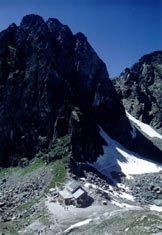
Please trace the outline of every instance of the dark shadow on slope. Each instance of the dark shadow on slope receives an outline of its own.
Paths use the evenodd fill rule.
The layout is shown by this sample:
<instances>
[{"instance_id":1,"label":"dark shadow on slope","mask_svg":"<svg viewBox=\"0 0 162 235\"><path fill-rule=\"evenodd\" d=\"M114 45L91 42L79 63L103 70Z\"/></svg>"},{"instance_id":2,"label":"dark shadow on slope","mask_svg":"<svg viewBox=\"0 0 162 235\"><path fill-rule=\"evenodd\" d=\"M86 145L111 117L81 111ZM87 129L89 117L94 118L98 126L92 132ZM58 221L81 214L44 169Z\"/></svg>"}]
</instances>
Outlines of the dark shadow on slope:
<instances>
[{"instance_id":1,"label":"dark shadow on slope","mask_svg":"<svg viewBox=\"0 0 162 235\"><path fill-rule=\"evenodd\" d=\"M154 145L154 143L145 136L138 130L136 129L137 136L136 137L134 140L134 142L133 146L130 146L130 149L135 152L142 156L157 162L162 163L162 152L158 147ZM161 140L161 144L162 146L162 142Z\"/></svg>"},{"instance_id":2,"label":"dark shadow on slope","mask_svg":"<svg viewBox=\"0 0 162 235\"><path fill-rule=\"evenodd\" d=\"M103 180L108 184L114 185L118 182L120 182L120 178L125 176L121 168L118 164L118 160L119 160L126 163L127 161L127 159L123 156L116 150L116 146L118 146L113 143L118 143L112 139L104 132L105 133L105 137L103 134L102 136L100 131L100 135L103 140L104 140L103 151L103 152L104 153L100 154L101 159L103 154L105 156L106 153L105 152L109 144L111 149L112 147L112 151L110 150L111 151L107 153L107 158L104 165L106 167L101 169L97 169L99 168L91 165L94 164L91 162L90 164L90 162L86 164L85 162L77 162L75 158L71 158L70 161L70 168L71 172L76 176L76 178L84 177L87 178L92 174L99 178ZM116 174L111 175L111 172L116 172ZM120 176L117 181L116 175ZM109 165L110 162L110 171L108 166ZM113 178L114 178L114 180L110 179Z\"/></svg>"},{"instance_id":3,"label":"dark shadow on slope","mask_svg":"<svg viewBox=\"0 0 162 235\"><path fill-rule=\"evenodd\" d=\"M70 172L73 174L73 178L76 179L83 177L88 178L89 176L89 174L94 176L98 177L106 182L107 184L114 185L113 181L108 177L103 174L93 167L84 162L77 162L73 159L71 157L70 162L70 166L69 164Z\"/></svg>"},{"instance_id":4,"label":"dark shadow on slope","mask_svg":"<svg viewBox=\"0 0 162 235\"><path fill-rule=\"evenodd\" d=\"M100 155L100 158L102 162L102 164L93 163L93 167L92 165L87 165L84 163L78 163L74 162L73 169L74 173L79 177L84 176L84 177L88 174L93 172L97 176L105 180L108 184L112 184L116 185L116 183L121 182L121 178L125 176L119 164L118 163L119 161L125 163L129 162L128 161L126 157L122 155L121 151L123 151L129 155L133 155L137 158L145 160L156 163L155 161L156 161L160 162L161 158L161 153L159 149L157 149L157 147L153 145L153 143L144 136L137 130L136 133L137 135L135 139L131 139L134 145L130 149L126 148L116 141L111 138L104 132L103 132L101 128L100 136L101 135L103 139L107 142L107 145L104 145L104 157ZM110 178L114 178L113 182Z\"/></svg>"}]
</instances>

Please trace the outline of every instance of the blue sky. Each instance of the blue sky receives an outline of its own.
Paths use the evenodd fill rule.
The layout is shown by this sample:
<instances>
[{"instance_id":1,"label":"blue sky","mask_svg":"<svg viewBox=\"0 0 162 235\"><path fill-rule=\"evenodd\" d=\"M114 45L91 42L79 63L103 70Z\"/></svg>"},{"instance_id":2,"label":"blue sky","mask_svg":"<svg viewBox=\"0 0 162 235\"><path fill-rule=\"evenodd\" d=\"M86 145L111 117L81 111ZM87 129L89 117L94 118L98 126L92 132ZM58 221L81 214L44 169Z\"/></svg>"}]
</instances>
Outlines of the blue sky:
<instances>
[{"instance_id":1,"label":"blue sky","mask_svg":"<svg viewBox=\"0 0 162 235\"><path fill-rule=\"evenodd\" d=\"M63 24L67 24L71 29L73 33L82 32L86 35L90 43L102 60L106 63L108 71L111 77L118 75L124 68L129 67L145 54L150 53L156 50L162 50L162 0L0 0L0 31L4 29L14 21L18 26L21 20L24 15L32 13L41 15L46 20L51 17L59 19Z\"/></svg>"}]
</instances>

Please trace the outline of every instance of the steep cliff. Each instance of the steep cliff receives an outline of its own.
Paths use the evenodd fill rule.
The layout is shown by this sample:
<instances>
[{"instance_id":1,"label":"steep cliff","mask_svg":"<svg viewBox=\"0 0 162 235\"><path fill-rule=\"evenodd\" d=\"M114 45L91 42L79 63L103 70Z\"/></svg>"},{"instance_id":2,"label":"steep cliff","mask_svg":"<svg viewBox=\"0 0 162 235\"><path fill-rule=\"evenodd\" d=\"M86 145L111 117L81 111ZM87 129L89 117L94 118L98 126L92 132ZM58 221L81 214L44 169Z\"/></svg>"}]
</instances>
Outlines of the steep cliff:
<instances>
[{"instance_id":1,"label":"steep cliff","mask_svg":"<svg viewBox=\"0 0 162 235\"><path fill-rule=\"evenodd\" d=\"M104 142L99 134L98 124L102 126L119 139L121 134L118 137L118 127L122 119L127 124L123 108L119 101L114 88L108 77L106 67L89 44L85 36L81 33L73 35L68 26L62 24L56 19L49 19L46 23L40 16L34 15L28 15L23 18L19 28L14 23L0 33L0 154L0 166L7 166L11 164L16 165L21 158L26 157L30 159L39 151L45 149L49 149L57 138L67 135L71 136L72 151L76 159L87 159L91 161L96 159L99 153L102 153L102 145ZM125 128L121 128L120 133L125 132Z\"/></svg>"},{"instance_id":2,"label":"steep cliff","mask_svg":"<svg viewBox=\"0 0 162 235\"><path fill-rule=\"evenodd\" d=\"M77 161L95 161L99 155L103 153L102 147L105 143L99 133L99 125L113 138L126 146L143 152L142 144L131 139L131 127L127 118L126 119L125 111L110 79L105 65L95 52L88 42L85 36L81 33L73 35L70 29L66 25L62 25L57 19L48 19L47 23L39 15L28 15L23 18L19 27L13 24L0 33L0 166L4 166L17 165L22 158L32 159L38 152L43 151L47 154L50 152L50 156L53 154L52 159L56 157L54 153L51 153L53 146L56 146L57 139L66 136L70 138L69 145L67 151L71 151L71 156ZM147 146L144 151L149 152L149 156L155 150L157 157L160 156L154 146L151 151L147 151Z\"/></svg>"},{"instance_id":3,"label":"steep cliff","mask_svg":"<svg viewBox=\"0 0 162 235\"><path fill-rule=\"evenodd\" d=\"M157 51L150 54L144 56L140 59L138 63L134 64L130 69L126 69L122 72L118 78L112 79L117 91L120 96L127 111L135 117L140 120L150 125L157 130L162 134L162 93L161 89L162 85L162 51Z\"/></svg>"}]
</instances>

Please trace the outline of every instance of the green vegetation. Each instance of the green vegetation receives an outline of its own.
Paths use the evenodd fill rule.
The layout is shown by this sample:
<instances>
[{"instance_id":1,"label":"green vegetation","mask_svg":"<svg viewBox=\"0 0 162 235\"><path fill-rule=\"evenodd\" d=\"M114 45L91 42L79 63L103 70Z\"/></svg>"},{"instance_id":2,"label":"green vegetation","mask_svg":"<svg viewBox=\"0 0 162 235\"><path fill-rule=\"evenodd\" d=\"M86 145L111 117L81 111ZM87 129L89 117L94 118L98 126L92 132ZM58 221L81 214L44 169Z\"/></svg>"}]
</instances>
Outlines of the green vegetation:
<instances>
[{"instance_id":1,"label":"green vegetation","mask_svg":"<svg viewBox=\"0 0 162 235\"><path fill-rule=\"evenodd\" d=\"M35 156L40 157L34 161L35 162L29 164L29 165L22 169L22 171L21 175L23 176L37 169L42 167L49 168L49 169L53 175L52 179L47 188L45 189L43 194L38 198L24 204L17 209L21 211L28 208L39 202L40 200L44 195L45 194L47 194L50 188L52 188L56 186L61 187L64 183L66 179L67 168L68 166L68 161L70 153L68 149L69 148L70 140L69 136L64 136L64 137L57 139L55 143L52 147L52 149L51 151L56 155L58 159L50 162L49 164L45 164L44 160L43 153L39 153Z\"/></svg>"},{"instance_id":2,"label":"green vegetation","mask_svg":"<svg viewBox=\"0 0 162 235\"><path fill-rule=\"evenodd\" d=\"M65 169L67 165L67 161L70 156L71 152L69 150L70 142L70 138L67 134L66 136L56 139L55 143L53 144L49 153L44 156L44 153L40 152L35 156L37 157L36 159L32 164L32 162L22 170L22 176L23 176L41 167L47 167L44 162L44 160L51 163L48 166L51 167L54 174L57 182L62 182L64 177L65 177Z\"/></svg>"},{"instance_id":3,"label":"green vegetation","mask_svg":"<svg viewBox=\"0 0 162 235\"><path fill-rule=\"evenodd\" d=\"M6 177L4 176L12 173L13 173L13 172L18 170L20 168L18 167L11 167L7 168L0 168L0 179L4 177Z\"/></svg>"},{"instance_id":4,"label":"green vegetation","mask_svg":"<svg viewBox=\"0 0 162 235\"><path fill-rule=\"evenodd\" d=\"M86 226L80 228L77 232L78 235L80 235L84 233L90 235L115 234L134 235L140 234L141 235L149 235L160 232L161 224L161 215L157 213L156 215L155 213L145 210L139 210L120 211L120 210L118 211L108 218L103 221L97 225L93 223ZM76 234L75 230L70 233L72 234Z\"/></svg>"},{"instance_id":5,"label":"green vegetation","mask_svg":"<svg viewBox=\"0 0 162 235\"><path fill-rule=\"evenodd\" d=\"M33 200L23 204L17 208L19 211L22 211L28 208L33 206L34 205L39 202L42 196L38 197L40 198L34 199Z\"/></svg>"},{"instance_id":6,"label":"green vegetation","mask_svg":"<svg viewBox=\"0 0 162 235\"><path fill-rule=\"evenodd\" d=\"M14 224L11 222L0 222L0 232L3 234L7 234L18 235L19 234L16 229Z\"/></svg>"},{"instance_id":7,"label":"green vegetation","mask_svg":"<svg viewBox=\"0 0 162 235\"><path fill-rule=\"evenodd\" d=\"M14 51L15 52L16 52L16 48L15 48L10 45L8 45L8 48Z\"/></svg>"},{"instance_id":8,"label":"green vegetation","mask_svg":"<svg viewBox=\"0 0 162 235\"><path fill-rule=\"evenodd\" d=\"M64 137L57 139L53 146L52 147L50 153L52 152L54 155L54 157L50 163L51 164L46 164L44 161L44 155L42 152L37 154L36 157L38 157L27 166L23 168L19 167L0 168L0 178L4 177L5 175L10 174L14 171L20 170L21 172L21 176L23 176L29 173L34 171L39 168L44 167L44 168L49 167L53 174L53 178L48 188L57 186L55 185L61 183L65 182L67 165L68 165L68 160L71 154L69 150L70 138L69 136L64 136ZM58 160L55 160L55 156L56 158ZM47 192L48 189L45 191Z\"/></svg>"},{"instance_id":9,"label":"green vegetation","mask_svg":"<svg viewBox=\"0 0 162 235\"><path fill-rule=\"evenodd\" d=\"M1 222L0 223L0 234L2 233L7 234L18 235L19 233L18 234L16 226L18 223L20 227L20 225L30 224L35 221L37 220L41 220L40 221L43 225L47 225L51 224L50 218L48 212L46 208L42 208L42 210L38 212L31 216L29 216L25 218L19 219L15 221ZM30 234L29 232L25 233L22 234L26 235L24 234L28 235ZM30 233L32 234L34 233Z\"/></svg>"},{"instance_id":10,"label":"green vegetation","mask_svg":"<svg viewBox=\"0 0 162 235\"><path fill-rule=\"evenodd\" d=\"M139 217L137 218L133 221L127 226L129 233L131 230L132 234L138 233L142 235L151 234L154 232L158 232L157 226L161 224L161 219L159 215L158 214L156 215L152 213L149 214L149 210L147 213L143 215L139 218ZM149 228L149 231L147 231L147 228Z\"/></svg>"},{"instance_id":11,"label":"green vegetation","mask_svg":"<svg viewBox=\"0 0 162 235\"><path fill-rule=\"evenodd\" d=\"M48 187L46 189L44 193L47 193L49 189L55 187L56 185L60 187L62 185L63 185L66 179L66 176L68 164L68 159L69 159L71 154L70 149L71 138L67 135L65 136L57 139L51 148L51 150L48 157L47 162L49 161L51 163L47 166L49 166L53 174L53 178L50 183Z\"/></svg>"},{"instance_id":12,"label":"green vegetation","mask_svg":"<svg viewBox=\"0 0 162 235\"><path fill-rule=\"evenodd\" d=\"M66 136L56 139L55 143L53 144L51 148L51 152L49 153L53 154L53 157L54 155L56 159L64 157L69 155L69 148L71 140L69 136L67 134Z\"/></svg>"},{"instance_id":13,"label":"green vegetation","mask_svg":"<svg viewBox=\"0 0 162 235\"><path fill-rule=\"evenodd\" d=\"M51 170L53 174L53 178L48 186L45 190L44 193L48 193L49 189L57 186L60 187L62 186L60 185L63 185L66 179L67 168L68 162L68 158L66 157L61 158L63 159L59 159L49 164Z\"/></svg>"},{"instance_id":14,"label":"green vegetation","mask_svg":"<svg viewBox=\"0 0 162 235\"><path fill-rule=\"evenodd\" d=\"M47 194L50 188L55 187L56 185L60 187L65 182L66 178L67 161L67 157L63 157L62 159L59 159L53 162L48 165L45 165L42 158L41 159L37 159L34 163L28 166L23 169L22 175L24 175L40 167L45 166L43 167L48 167L51 172L53 173L53 177L47 188L45 189L43 194L39 197L23 204L20 206L18 208L19 211L22 211L31 207L39 202L44 195L45 194Z\"/></svg>"},{"instance_id":15,"label":"green vegetation","mask_svg":"<svg viewBox=\"0 0 162 235\"><path fill-rule=\"evenodd\" d=\"M43 166L46 167L48 167L53 174L53 177L47 188L43 191L45 192L39 197L40 198L34 199L22 205L18 208L19 211L23 211L23 210L28 208L38 203L43 196L48 193L49 189L55 187L56 185L59 187L64 184L65 180L66 180L66 176L67 162L68 158L66 157L61 158L63 159L59 159L55 161L50 163L49 165L45 165L42 158L41 159L37 159L34 163L28 166L23 169L22 175L24 175L39 168Z\"/></svg>"},{"instance_id":16,"label":"green vegetation","mask_svg":"<svg viewBox=\"0 0 162 235\"><path fill-rule=\"evenodd\" d=\"M45 166L45 164L42 157L35 160L35 161L24 168L22 170L22 174L21 175L23 176L41 167Z\"/></svg>"},{"instance_id":17,"label":"green vegetation","mask_svg":"<svg viewBox=\"0 0 162 235\"><path fill-rule=\"evenodd\" d=\"M49 180L46 184L47 186L39 197L31 199L17 207L17 211L23 213L23 211L27 210L32 207L39 203L41 203L44 201L41 201L45 195L49 192L49 189L56 186L61 187L65 182L67 173L68 161L71 153L70 150L70 136L64 136L64 137L57 139L50 150L50 152L54 156L48 165L45 161L45 158L49 153L40 152L36 155L35 159L31 160L28 166L24 167L25 168L20 167L0 168L0 178L9 175L11 176L15 171L18 171L18 175L23 178L26 179L26 175L40 168L46 170L50 172ZM18 234L18 227L26 226L37 220L39 220L42 224L47 225L51 224L50 217L46 208L43 206L40 211L38 211L29 216L25 218L21 218L11 221L4 222L0 223L0 233L16 235Z\"/></svg>"},{"instance_id":18,"label":"green vegetation","mask_svg":"<svg viewBox=\"0 0 162 235\"><path fill-rule=\"evenodd\" d=\"M47 225L51 224L50 218L48 212L46 208L43 208L40 215L40 222L41 220L42 224Z\"/></svg>"}]
</instances>

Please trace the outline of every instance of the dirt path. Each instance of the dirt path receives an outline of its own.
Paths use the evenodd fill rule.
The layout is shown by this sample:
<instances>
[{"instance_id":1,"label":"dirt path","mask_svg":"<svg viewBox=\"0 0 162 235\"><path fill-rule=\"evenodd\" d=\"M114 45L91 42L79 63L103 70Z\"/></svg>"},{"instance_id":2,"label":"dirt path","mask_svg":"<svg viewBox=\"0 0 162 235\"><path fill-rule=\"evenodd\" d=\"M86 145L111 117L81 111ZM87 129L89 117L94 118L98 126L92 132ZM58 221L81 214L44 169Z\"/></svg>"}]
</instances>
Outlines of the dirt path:
<instances>
[{"instance_id":1,"label":"dirt path","mask_svg":"<svg viewBox=\"0 0 162 235\"><path fill-rule=\"evenodd\" d=\"M105 213L106 212L111 211L117 208L117 207L111 204L108 206L99 205L99 203L94 203L90 206L86 208L77 208L73 206L64 207L57 202L55 203L51 203L50 200L49 200L44 203L50 212L60 223L64 223L65 222L70 224L73 222L95 217L97 216L95 215L99 216Z\"/></svg>"}]
</instances>

